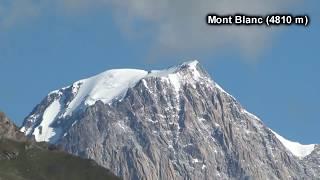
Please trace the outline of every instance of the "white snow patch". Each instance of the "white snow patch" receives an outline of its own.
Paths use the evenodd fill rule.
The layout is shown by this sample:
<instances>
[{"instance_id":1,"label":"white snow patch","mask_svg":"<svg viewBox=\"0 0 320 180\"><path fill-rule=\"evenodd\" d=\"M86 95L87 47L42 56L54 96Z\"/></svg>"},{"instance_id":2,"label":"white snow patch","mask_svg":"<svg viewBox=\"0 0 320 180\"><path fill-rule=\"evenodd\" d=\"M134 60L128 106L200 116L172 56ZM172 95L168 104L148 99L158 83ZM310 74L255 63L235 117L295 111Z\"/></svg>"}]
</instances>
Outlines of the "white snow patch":
<instances>
[{"instance_id":1,"label":"white snow patch","mask_svg":"<svg viewBox=\"0 0 320 180\"><path fill-rule=\"evenodd\" d=\"M21 128L20 131L27 135L30 135L32 133L33 129L34 128L30 127L26 128L25 126ZM33 115L29 116L27 121L33 123L34 123L39 116L38 114L31 114Z\"/></svg>"},{"instance_id":2,"label":"white snow patch","mask_svg":"<svg viewBox=\"0 0 320 180\"><path fill-rule=\"evenodd\" d=\"M61 133L61 129L51 127L51 125L54 121L56 117L60 111L61 107L59 100L60 99L57 99L48 106L43 115L42 120L39 126L35 127L33 134L35 137L36 141L55 141L51 138L53 137L60 134Z\"/></svg>"},{"instance_id":3,"label":"white snow patch","mask_svg":"<svg viewBox=\"0 0 320 180\"><path fill-rule=\"evenodd\" d=\"M121 121L117 123L120 128L125 131L126 129L126 124L125 126L124 122L121 122Z\"/></svg>"},{"instance_id":4,"label":"white snow patch","mask_svg":"<svg viewBox=\"0 0 320 180\"><path fill-rule=\"evenodd\" d=\"M180 84L181 82L178 74L169 74L168 77L176 92L179 92L181 84L180 86Z\"/></svg>"},{"instance_id":5,"label":"white snow patch","mask_svg":"<svg viewBox=\"0 0 320 180\"><path fill-rule=\"evenodd\" d=\"M201 168L203 171L206 167L206 165L204 163Z\"/></svg>"},{"instance_id":6,"label":"white snow patch","mask_svg":"<svg viewBox=\"0 0 320 180\"><path fill-rule=\"evenodd\" d=\"M74 121L71 126L73 127L77 122L78 121Z\"/></svg>"},{"instance_id":7,"label":"white snow patch","mask_svg":"<svg viewBox=\"0 0 320 180\"><path fill-rule=\"evenodd\" d=\"M65 116L71 115L74 110L75 110L83 101L85 105L93 105L96 101L100 100L106 104L112 100L116 98L121 99L128 89L133 86L141 79L147 75L147 72L143 70L129 69L117 69L113 70L109 70L97 75L87 79L81 80L73 84L77 84L81 83L80 87L75 97L69 105L64 115Z\"/></svg>"},{"instance_id":8,"label":"white snow patch","mask_svg":"<svg viewBox=\"0 0 320 180\"><path fill-rule=\"evenodd\" d=\"M300 158L303 158L307 156L312 153L312 152L315 148L315 144L303 145L297 142L293 142L286 139L272 130L270 128L270 130L278 139L292 154Z\"/></svg>"},{"instance_id":9,"label":"white snow patch","mask_svg":"<svg viewBox=\"0 0 320 180\"><path fill-rule=\"evenodd\" d=\"M26 133L27 129L26 131L26 127L22 127L20 130L21 132Z\"/></svg>"},{"instance_id":10,"label":"white snow patch","mask_svg":"<svg viewBox=\"0 0 320 180\"><path fill-rule=\"evenodd\" d=\"M203 118L199 118L197 119L201 122L205 121L207 120Z\"/></svg>"},{"instance_id":11,"label":"white snow patch","mask_svg":"<svg viewBox=\"0 0 320 180\"><path fill-rule=\"evenodd\" d=\"M147 121L153 123L154 124L159 122L160 121L156 120L155 121L151 119L147 119Z\"/></svg>"},{"instance_id":12,"label":"white snow patch","mask_svg":"<svg viewBox=\"0 0 320 180\"><path fill-rule=\"evenodd\" d=\"M217 123L214 123L215 128L216 127L220 127L221 126Z\"/></svg>"},{"instance_id":13,"label":"white snow patch","mask_svg":"<svg viewBox=\"0 0 320 180\"><path fill-rule=\"evenodd\" d=\"M149 88L145 79L142 79L142 82L145 87L149 90Z\"/></svg>"},{"instance_id":14,"label":"white snow patch","mask_svg":"<svg viewBox=\"0 0 320 180\"><path fill-rule=\"evenodd\" d=\"M197 158L193 158L195 159L192 159L192 163L196 163L200 162Z\"/></svg>"}]
</instances>

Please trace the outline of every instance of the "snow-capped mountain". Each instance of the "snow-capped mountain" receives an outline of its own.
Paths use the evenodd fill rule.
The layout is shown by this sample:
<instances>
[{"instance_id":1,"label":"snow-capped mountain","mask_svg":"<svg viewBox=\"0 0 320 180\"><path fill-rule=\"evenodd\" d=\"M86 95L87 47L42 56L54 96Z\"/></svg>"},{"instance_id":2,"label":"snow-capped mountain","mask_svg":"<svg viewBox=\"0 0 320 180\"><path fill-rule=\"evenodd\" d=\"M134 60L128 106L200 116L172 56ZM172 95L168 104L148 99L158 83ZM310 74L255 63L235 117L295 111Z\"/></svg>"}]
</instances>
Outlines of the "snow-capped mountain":
<instances>
[{"instance_id":1,"label":"snow-capped mountain","mask_svg":"<svg viewBox=\"0 0 320 180\"><path fill-rule=\"evenodd\" d=\"M191 61L165 70L155 71L148 71L132 69L120 69L110 70L89 78L78 81L67 87L51 92L31 113L25 120L21 129L26 135L34 135L37 141L45 141L60 145L67 151L73 154L93 159L99 164L110 169L117 175L121 176L125 179L247 179L317 179L320 175L320 145L303 145L299 143L289 141L266 127L260 119L244 109L236 99L222 89L218 84L214 82L197 61Z\"/></svg>"}]
</instances>

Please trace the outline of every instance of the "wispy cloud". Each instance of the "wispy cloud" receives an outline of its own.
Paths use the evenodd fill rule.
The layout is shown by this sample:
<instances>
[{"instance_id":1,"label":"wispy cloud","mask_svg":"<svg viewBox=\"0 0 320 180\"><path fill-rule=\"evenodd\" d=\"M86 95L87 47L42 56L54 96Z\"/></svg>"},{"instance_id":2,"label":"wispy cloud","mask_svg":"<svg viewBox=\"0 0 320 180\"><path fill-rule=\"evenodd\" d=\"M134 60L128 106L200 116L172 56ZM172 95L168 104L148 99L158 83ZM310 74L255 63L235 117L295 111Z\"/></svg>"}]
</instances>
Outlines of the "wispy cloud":
<instances>
[{"instance_id":1,"label":"wispy cloud","mask_svg":"<svg viewBox=\"0 0 320 180\"><path fill-rule=\"evenodd\" d=\"M182 51L188 52L201 50L204 51L214 51L221 48L230 47L236 48L245 55L256 55L263 49L268 41L272 36L272 31L264 26L258 27L221 26L217 27L207 26L205 20L206 13L234 14L235 13L258 14L276 13L293 4L292 0L213 0L201 0L197 1L193 0L126 0L48 0L0 0L0 27L9 27L20 21L24 21L31 17L41 15L44 6L61 9L65 12L70 13L83 13L95 9L112 11L116 21L127 35L137 34L141 35L148 34L145 32L152 30L152 40L155 48L160 48L163 52ZM135 32L133 27L141 22L148 23L148 30L139 27L139 32Z\"/></svg>"},{"instance_id":2,"label":"wispy cloud","mask_svg":"<svg viewBox=\"0 0 320 180\"><path fill-rule=\"evenodd\" d=\"M156 47L166 51L186 51L186 52L202 50L215 52L221 48L235 47L245 55L250 56L255 56L261 52L272 36L272 30L263 26L257 27L252 26L248 27L230 26L210 27L206 25L205 20L206 13L231 14L237 13L256 14L278 13L282 11L283 7L287 7L293 3L293 1L285 0L240 0L236 1L232 0L199 0L201 1L187 0L176 1L164 0L160 1L154 0L138 0L134 1L128 0L111 1L116 10L122 16L117 16L117 19L126 18L132 21L142 20L149 21L154 27L154 42ZM123 17L124 13L128 17Z\"/></svg>"},{"instance_id":3,"label":"wispy cloud","mask_svg":"<svg viewBox=\"0 0 320 180\"><path fill-rule=\"evenodd\" d=\"M1 0L0 3L0 28L9 28L19 23L28 21L29 19L39 15L41 12L42 7L43 3L39 3L42 1L26 0Z\"/></svg>"}]
</instances>

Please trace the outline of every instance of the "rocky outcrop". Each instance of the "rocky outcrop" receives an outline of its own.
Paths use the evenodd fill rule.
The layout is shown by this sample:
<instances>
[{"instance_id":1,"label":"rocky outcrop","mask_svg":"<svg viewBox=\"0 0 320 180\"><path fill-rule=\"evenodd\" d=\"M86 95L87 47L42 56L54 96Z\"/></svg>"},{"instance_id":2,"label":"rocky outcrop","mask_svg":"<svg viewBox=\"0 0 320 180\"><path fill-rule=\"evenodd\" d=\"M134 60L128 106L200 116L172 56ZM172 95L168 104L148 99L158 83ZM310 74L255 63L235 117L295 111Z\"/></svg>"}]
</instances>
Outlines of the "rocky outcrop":
<instances>
[{"instance_id":1,"label":"rocky outcrop","mask_svg":"<svg viewBox=\"0 0 320 180\"><path fill-rule=\"evenodd\" d=\"M73 156L46 144L47 143L36 143L33 139L29 139L6 117L4 113L0 113L0 180L44 180L42 179L51 180L89 180L93 179L98 180L117 180L121 179L117 177L108 170L98 165L94 161Z\"/></svg>"},{"instance_id":2,"label":"rocky outcrop","mask_svg":"<svg viewBox=\"0 0 320 180\"><path fill-rule=\"evenodd\" d=\"M27 140L27 139L23 133L19 131L19 130L15 124L11 122L9 118L2 112L0 112L0 139L2 138L6 138L15 140L19 141L23 141Z\"/></svg>"}]
</instances>

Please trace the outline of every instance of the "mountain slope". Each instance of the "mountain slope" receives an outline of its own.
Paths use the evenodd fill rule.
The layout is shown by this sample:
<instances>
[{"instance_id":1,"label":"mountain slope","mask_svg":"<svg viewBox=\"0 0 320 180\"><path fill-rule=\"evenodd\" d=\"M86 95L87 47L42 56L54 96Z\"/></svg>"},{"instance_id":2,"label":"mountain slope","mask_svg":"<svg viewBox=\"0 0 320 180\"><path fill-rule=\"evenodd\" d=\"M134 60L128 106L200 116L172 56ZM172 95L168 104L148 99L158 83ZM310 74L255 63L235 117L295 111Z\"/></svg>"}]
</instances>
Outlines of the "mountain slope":
<instances>
[{"instance_id":1,"label":"mountain slope","mask_svg":"<svg viewBox=\"0 0 320 180\"><path fill-rule=\"evenodd\" d=\"M126 179L317 179L319 175L319 165L314 159L307 161L313 155L315 146L294 146L302 149L304 153L299 158L289 142L266 127L260 119L245 110L236 99L226 92L210 78L197 61L192 61L161 71L123 70L113 70L104 72L96 76L76 82L72 85L52 92L38 105L25 120L21 130L28 135L35 135L37 141L43 141L61 145L66 151L79 156L93 159L99 164L110 169L116 174Z\"/></svg>"},{"instance_id":2,"label":"mountain slope","mask_svg":"<svg viewBox=\"0 0 320 180\"><path fill-rule=\"evenodd\" d=\"M23 133L19 132L16 126L2 113L0 113L0 180L44 180L42 179L51 180L88 180L93 179L114 180L118 179L109 171L97 165L94 161L81 159L58 150L51 149L44 143L36 143L26 138Z\"/></svg>"}]
</instances>

